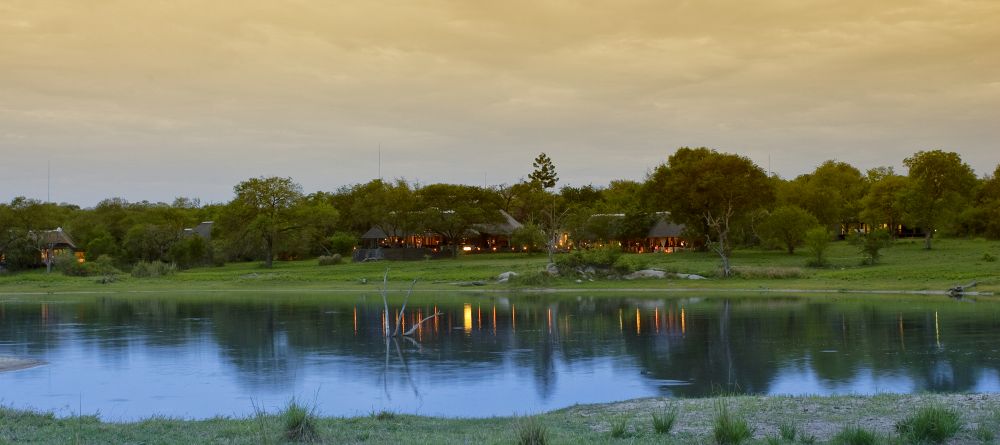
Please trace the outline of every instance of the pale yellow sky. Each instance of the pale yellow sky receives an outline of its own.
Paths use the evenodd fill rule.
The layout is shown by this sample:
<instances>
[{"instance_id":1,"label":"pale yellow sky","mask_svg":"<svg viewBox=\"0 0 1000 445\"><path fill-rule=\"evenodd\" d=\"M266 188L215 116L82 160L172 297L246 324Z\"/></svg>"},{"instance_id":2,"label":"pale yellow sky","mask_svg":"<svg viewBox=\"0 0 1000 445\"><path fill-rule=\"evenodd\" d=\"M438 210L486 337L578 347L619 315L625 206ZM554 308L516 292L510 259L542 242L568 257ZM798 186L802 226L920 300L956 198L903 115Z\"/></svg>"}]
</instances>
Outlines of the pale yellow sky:
<instances>
[{"instance_id":1,"label":"pale yellow sky","mask_svg":"<svg viewBox=\"0 0 1000 445\"><path fill-rule=\"evenodd\" d=\"M746 155L788 178L807 171L829 158L843 160L862 168L899 164L916 150L940 148L956 151L981 174L991 172L1000 160L1000 1L826 1L798 0L736 1L332 1L328 0L224 1L0 0L0 201L21 195L45 199L45 162L52 161L52 199L90 205L107 196L168 201L178 194L215 202L228 199L235 182L257 175L293 176L307 191L327 190L378 176L378 146L382 145L382 175L426 182L512 183L531 172L531 160L539 151L550 153L565 184L605 184L613 178L639 179L681 145L706 146Z\"/></svg>"}]
</instances>

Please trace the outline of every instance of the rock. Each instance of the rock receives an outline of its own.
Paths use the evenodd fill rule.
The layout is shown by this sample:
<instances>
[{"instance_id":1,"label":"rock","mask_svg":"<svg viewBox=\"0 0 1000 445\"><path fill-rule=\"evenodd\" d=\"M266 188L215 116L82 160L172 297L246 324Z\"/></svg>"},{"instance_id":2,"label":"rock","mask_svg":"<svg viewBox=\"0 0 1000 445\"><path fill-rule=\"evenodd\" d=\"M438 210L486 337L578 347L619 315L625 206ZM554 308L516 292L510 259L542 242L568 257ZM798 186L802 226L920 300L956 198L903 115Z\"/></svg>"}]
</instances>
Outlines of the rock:
<instances>
[{"instance_id":1,"label":"rock","mask_svg":"<svg viewBox=\"0 0 1000 445\"><path fill-rule=\"evenodd\" d=\"M649 278L663 278L666 276L666 272L658 270L648 269L643 269L629 274L622 277L627 280L631 280Z\"/></svg>"},{"instance_id":2,"label":"rock","mask_svg":"<svg viewBox=\"0 0 1000 445\"><path fill-rule=\"evenodd\" d=\"M468 282L460 282L456 284L459 286L467 287L476 286L485 286L487 282L481 281L470 281Z\"/></svg>"},{"instance_id":3,"label":"rock","mask_svg":"<svg viewBox=\"0 0 1000 445\"><path fill-rule=\"evenodd\" d=\"M584 282L580 279L578 279L574 281L576 282L574 283L580 283Z\"/></svg>"},{"instance_id":4,"label":"rock","mask_svg":"<svg viewBox=\"0 0 1000 445\"><path fill-rule=\"evenodd\" d=\"M589 275L594 275L597 273L596 269L592 266L588 266L582 270L583 273Z\"/></svg>"},{"instance_id":5,"label":"rock","mask_svg":"<svg viewBox=\"0 0 1000 445\"><path fill-rule=\"evenodd\" d=\"M558 276L559 274L559 270L555 263L548 263L545 268L545 272L551 276Z\"/></svg>"},{"instance_id":6,"label":"rock","mask_svg":"<svg viewBox=\"0 0 1000 445\"><path fill-rule=\"evenodd\" d=\"M688 274L678 273L674 275L680 279L702 280L707 278L696 274Z\"/></svg>"},{"instance_id":7,"label":"rock","mask_svg":"<svg viewBox=\"0 0 1000 445\"><path fill-rule=\"evenodd\" d=\"M498 275L497 280L498 283L505 283L509 281L512 277L515 277L519 275L517 273L512 271L507 271L509 272L505 272Z\"/></svg>"}]
</instances>

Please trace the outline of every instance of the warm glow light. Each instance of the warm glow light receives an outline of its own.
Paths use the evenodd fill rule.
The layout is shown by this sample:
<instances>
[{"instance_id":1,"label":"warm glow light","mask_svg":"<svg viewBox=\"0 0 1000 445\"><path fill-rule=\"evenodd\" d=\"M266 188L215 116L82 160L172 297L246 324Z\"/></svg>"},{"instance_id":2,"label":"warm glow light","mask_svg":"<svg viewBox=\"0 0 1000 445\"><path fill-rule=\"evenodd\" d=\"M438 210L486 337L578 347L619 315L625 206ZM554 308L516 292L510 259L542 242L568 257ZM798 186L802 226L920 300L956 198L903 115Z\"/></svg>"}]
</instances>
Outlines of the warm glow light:
<instances>
[{"instance_id":1,"label":"warm glow light","mask_svg":"<svg viewBox=\"0 0 1000 445\"><path fill-rule=\"evenodd\" d=\"M470 246L465 246L461 249L464 251L468 252L473 250L474 249Z\"/></svg>"},{"instance_id":2,"label":"warm glow light","mask_svg":"<svg viewBox=\"0 0 1000 445\"><path fill-rule=\"evenodd\" d=\"M686 334L686 316L684 308L681 308L680 317L681 328L682 334Z\"/></svg>"},{"instance_id":3,"label":"warm glow light","mask_svg":"<svg viewBox=\"0 0 1000 445\"><path fill-rule=\"evenodd\" d=\"M470 333L472 329L472 315L471 304L464 304L463 310L464 320L463 327L466 333Z\"/></svg>"},{"instance_id":4,"label":"warm glow light","mask_svg":"<svg viewBox=\"0 0 1000 445\"><path fill-rule=\"evenodd\" d=\"M552 332L552 317L551 308L550 308L548 309L547 310L547 317L548 331L550 335Z\"/></svg>"},{"instance_id":5,"label":"warm glow light","mask_svg":"<svg viewBox=\"0 0 1000 445\"><path fill-rule=\"evenodd\" d=\"M639 308L637 308L636 311L636 335L640 334L641 319L640 314Z\"/></svg>"},{"instance_id":6,"label":"warm glow light","mask_svg":"<svg viewBox=\"0 0 1000 445\"><path fill-rule=\"evenodd\" d=\"M356 336L358 331L357 314L357 309L355 305L353 312L354 329L354 333Z\"/></svg>"},{"instance_id":7,"label":"warm glow light","mask_svg":"<svg viewBox=\"0 0 1000 445\"><path fill-rule=\"evenodd\" d=\"M512 307L512 332L516 327L516 310L514 305L512 304L511 309Z\"/></svg>"},{"instance_id":8,"label":"warm glow light","mask_svg":"<svg viewBox=\"0 0 1000 445\"><path fill-rule=\"evenodd\" d=\"M619 317L620 331L624 332L623 331L623 310L621 309L619 309Z\"/></svg>"}]
</instances>

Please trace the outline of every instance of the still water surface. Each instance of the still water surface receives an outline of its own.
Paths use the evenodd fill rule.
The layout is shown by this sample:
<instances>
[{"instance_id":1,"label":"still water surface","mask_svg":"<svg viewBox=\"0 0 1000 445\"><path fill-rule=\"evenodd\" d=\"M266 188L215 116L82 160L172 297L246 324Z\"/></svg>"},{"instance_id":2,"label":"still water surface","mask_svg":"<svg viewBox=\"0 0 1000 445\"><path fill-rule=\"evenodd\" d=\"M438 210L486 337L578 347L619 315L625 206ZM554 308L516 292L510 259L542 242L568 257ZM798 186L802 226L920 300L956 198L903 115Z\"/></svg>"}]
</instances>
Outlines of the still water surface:
<instances>
[{"instance_id":1,"label":"still water surface","mask_svg":"<svg viewBox=\"0 0 1000 445\"><path fill-rule=\"evenodd\" d=\"M605 402L645 396L704 396L722 391L761 394L868 394L877 392L1000 391L1000 304L985 301L960 303L940 296L901 301L882 298L657 297L627 298L576 296L419 295L409 305L403 325L439 310L443 315L425 325L411 338L386 342L381 328L382 302L377 296L279 294L244 296L147 295L136 297L0 297L0 355L36 358L49 363L41 367L0 374L0 405L53 411L60 415L98 414L105 420L131 420L157 415L190 418L249 415L254 404L276 411L294 396L327 415L362 415L381 410L444 416L490 416L543 411L581 403Z\"/></svg>"}]
</instances>

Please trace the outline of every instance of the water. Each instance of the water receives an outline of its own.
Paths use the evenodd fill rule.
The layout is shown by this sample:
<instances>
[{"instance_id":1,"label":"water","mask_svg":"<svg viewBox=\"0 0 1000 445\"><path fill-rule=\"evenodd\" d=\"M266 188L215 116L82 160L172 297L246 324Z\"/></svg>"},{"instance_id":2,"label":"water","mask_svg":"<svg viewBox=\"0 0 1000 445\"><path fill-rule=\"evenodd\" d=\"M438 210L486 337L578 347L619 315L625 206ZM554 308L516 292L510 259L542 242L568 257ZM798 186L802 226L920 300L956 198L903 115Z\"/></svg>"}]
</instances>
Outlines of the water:
<instances>
[{"instance_id":1,"label":"water","mask_svg":"<svg viewBox=\"0 0 1000 445\"><path fill-rule=\"evenodd\" d=\"M453 295L419 294L408 305L406 326L438 309L443 315L423 325L413 337L386 342L381 330L381 298L333 294L222 296L181 294L110 297L0 297L0 354L36 358L49 363L41 367L0 374L0 405L52 411L59 415L98 414L105 420L132 420L157 415L187 418L250 415L256 405L274 412L294 396L326 415L363 415L382 410L429 415L481 417L539 412L581 403L606 402L646 396L701 396L727 392L762 394L869 394L879 392L1000 391L1000 303L959 302L942 297L922 297L904 301L877 297L827 298L636 297Z\"/></svg>"}]
</instances>

